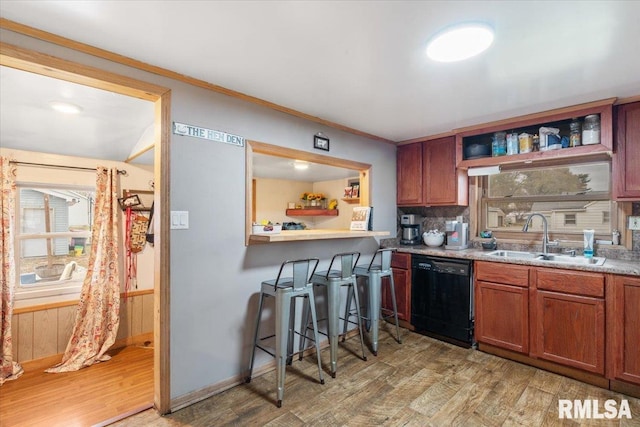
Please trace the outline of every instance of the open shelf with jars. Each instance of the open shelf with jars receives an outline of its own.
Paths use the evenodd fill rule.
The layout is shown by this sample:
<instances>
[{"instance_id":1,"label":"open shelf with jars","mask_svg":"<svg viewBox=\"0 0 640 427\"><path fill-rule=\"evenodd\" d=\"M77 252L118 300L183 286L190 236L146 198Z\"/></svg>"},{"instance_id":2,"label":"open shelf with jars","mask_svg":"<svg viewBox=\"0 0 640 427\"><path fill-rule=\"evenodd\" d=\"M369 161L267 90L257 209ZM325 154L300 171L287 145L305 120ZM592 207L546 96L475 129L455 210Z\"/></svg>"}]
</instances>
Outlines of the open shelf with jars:
<instances>
[{"instance_id":1,"label":"open shelf with jars","mask_svg":"<svg viewBox=\"0 0 640 427\"><path fill-rule=\"evenodd\" d=\"M514 118L456 130L456 164L458 168L466 169L470 167L492 166L513 163L530 162L551 159L582 157L595 157L611 155L613 145L612 108L615 98ZM558 138L566 137L567 143L571 141L571 129L578 121L581 127L580 134L581 143L583 134L588 138L585 142L594 142L594 136L599 137L599 142L590 144L571 147L496 156L492 156L492 142L496 133L540 135L540 127L559 129ZM582 130L587 116L596 116L601 124L599 134L589 133L584 134ZM517 141L518 151L520 147L520 141Z\"/></svg>"}]
</instances>

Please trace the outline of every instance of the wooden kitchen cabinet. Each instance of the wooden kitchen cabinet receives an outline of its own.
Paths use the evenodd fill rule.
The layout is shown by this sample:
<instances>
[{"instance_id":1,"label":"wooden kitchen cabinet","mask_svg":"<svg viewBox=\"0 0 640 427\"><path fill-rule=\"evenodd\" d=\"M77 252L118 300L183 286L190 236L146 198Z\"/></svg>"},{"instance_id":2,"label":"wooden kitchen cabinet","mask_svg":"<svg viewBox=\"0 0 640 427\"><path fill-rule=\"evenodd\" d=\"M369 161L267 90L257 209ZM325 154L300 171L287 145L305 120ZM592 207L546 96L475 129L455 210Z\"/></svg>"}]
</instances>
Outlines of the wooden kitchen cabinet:
<instances>
[{"instance_id":1,"label":"wooden kitchen cabinet","mask_svg":"<svg viewBox=\"0 0 640 427\"><path fill-rule=\"evenodd\" d=\"M605 373L605 319L604 278L602 274L556 269L538 268L535 272L535 279L530 290L531 348L531 356L602 375Z\"/></svg>"},{"instance_id":2,"label":"wooden kitchen cabinet","mask_svg":"<svg viewBox=\"0 0 640 427\"><path fill-rule=\"evenodd\" d=\"M397 206L418 206L422 205L424 201L423 186L423 166L422 143L415 143L411 144L403 145L397 147Z\"/></svg>"},{"instance_id":3,"label":"wooden kitchen cabinet","mask_svg":"<svg viewBox=\"0 0 640 427\"><path fill-rule=\"evenodd\" d=\"M392 254L392 260L391 264L393 272L398 318L409 322L411 315L411 255L406 253L396 253ZM382 291L382 296L381 300L383 309L392 311L393 308L389 283L389 278L383 278Z\"/></svg>"},{"instance_id":4,"label":"wooden kitchen cabinet","mask_svg":"<svg viewBox=\"0 0 640 427\"><path fill-rule=\"evenodd\" d=\"M611 276L612 280L607 289L607 322L608 346L607 359L609 364L608 375L611 379L621 380L635 384L640 385L640 277L620 276Z\"/></svg>"},{"instance_id":5,"label":"wooden kitchen cabinet","mask_svg":"<svg viewBox=\"0 0 640 427\"><path fill-rule=\"evenodd\" d=\"M640 102L631 103L617 106L614 113L615 119L614 138L615 144L612 165L614 193L615 200L640 200Z\"/></svg>"},{"instance_id":6,"label":"wooden kitchen cabinet","mask_svg":"<svg viewBox=\"0 0 640 427\"><path fill-rule=\"evenodd\" d=\"M529 351L529 302L528 293L529 281L528 276L530 270L526 267L499 263L481 262L475 262L476 277L474 285L475 299L475 335L476 341L528 355Z\"/></svg>"},{"instance_id":7,"label":"wooden kitchen cabinet","mask_svg":"<svg viewBox=\"0 0 640 427\"><path fill-rule=\"evenodd\" d=\"M397 153L397 206L466 206L468 202L468 183L466 171L456 169L456 155L455 138L451 136L422 142L399 146Z\"/></svg>"},{"instance_id":8,"label":"wooden kitchen cabinet","mask_svg":"<svg viewBox=\"0 0 640 427\"><path fill-rule=\"evenodd\" d=\"M442 138L423 142L423 158L425 165L423 180L424 196L424 204L427 206L466 206L468 203L468 180L466 172L456 168L455 136Z\"/></svg>"}]
</instances>

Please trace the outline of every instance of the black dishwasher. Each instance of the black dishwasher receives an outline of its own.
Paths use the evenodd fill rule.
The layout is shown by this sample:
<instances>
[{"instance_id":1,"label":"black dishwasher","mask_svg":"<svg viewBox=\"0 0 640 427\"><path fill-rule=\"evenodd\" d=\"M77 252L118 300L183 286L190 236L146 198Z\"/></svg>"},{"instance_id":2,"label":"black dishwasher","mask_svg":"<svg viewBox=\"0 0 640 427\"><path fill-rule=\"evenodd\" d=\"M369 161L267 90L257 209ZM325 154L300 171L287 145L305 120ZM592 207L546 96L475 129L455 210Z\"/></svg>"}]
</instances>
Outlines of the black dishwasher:
<instances>
[{"instance_id":1,"label":"black dishwasher","mask_svg":"<svg viewBox=\"0 0 640 427\"><path fill-rule=\"evenodd\" d=\"M422 255L412 255L411 324L416 328L416 332L431 336L467 348L473 346L474 320L473 305L472 260L445 258Z\"/></svg>"}]
</instances>

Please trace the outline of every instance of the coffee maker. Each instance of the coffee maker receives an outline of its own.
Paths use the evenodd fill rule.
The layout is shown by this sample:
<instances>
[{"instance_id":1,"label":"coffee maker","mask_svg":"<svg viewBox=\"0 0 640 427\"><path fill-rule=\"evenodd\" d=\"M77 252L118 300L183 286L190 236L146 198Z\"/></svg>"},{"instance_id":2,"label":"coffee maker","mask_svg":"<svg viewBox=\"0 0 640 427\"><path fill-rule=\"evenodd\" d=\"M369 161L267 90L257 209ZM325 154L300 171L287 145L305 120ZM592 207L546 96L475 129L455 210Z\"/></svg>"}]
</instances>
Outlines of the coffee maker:
<instances>
[{"instance_id":1,"label":"coffee maker","mask_svg":"<svg viewBox=\"0 0 640 427\"><path fill-rule=\"evenodd\" d=\"M415 215L411 214L401 215L401 223L402 237L399 243L406 245L417 245L421 243L421 229L422 217Z\"/></svg>"},{"instance_id":2,"label":"coffee maker","mask_svg":"<svg viewBox=\"0 0 640 427\"><path fill-rule=\"evenodd\" d=\"M456 250L460 250L468 248L469 244L469 236L468 223L463 223L461 217L456 220L447 220L445 224L446 240L445 249Z\"/></svg>"}]
</instances>

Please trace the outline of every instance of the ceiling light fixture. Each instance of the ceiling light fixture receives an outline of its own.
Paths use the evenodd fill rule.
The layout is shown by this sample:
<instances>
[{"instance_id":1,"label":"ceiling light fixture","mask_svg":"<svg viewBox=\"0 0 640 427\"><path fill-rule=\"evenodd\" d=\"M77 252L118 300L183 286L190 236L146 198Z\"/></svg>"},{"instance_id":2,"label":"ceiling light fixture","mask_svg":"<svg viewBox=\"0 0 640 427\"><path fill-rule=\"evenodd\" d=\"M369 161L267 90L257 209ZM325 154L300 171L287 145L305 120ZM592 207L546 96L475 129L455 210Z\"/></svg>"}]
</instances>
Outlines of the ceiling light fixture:
<instances>
[{"instance_id":1,"label":"ceiling light fixture","mask_svg":"<svg viewBox=\"0 0 640 427\"><path fill-rule=\"evenodd\" d=\"M309 168L309 163L305 161L297 160L295 160L294 163L294 168L298 170L305 170Z\"/></svg>"},{"instance_id":2,"label":"ceiling light fixture","mask_svg":"<svg viewBox=\"0 0 640 427\"><path fill-rule=\"evenodd\" d=\"M53 110L66 114L78 114L83 110L79 106L72 104L63 102L53 101L49 103L49 104Z\"/></svg>"},{"instance_id":3,"label":"ceiling light fixture","mask_svg":"<svg viewBox=\"0 0 640 427\"><path fill-rule=\"evenodd\" d=\"M479 54L485 50L492 44L494 37L493 29L487 25L476 23L468 23L449 27L438 33L432 38L427 47L426 55L434 61L443 62L453 62L463 60Z\"/></svg>"}]
</instances>

